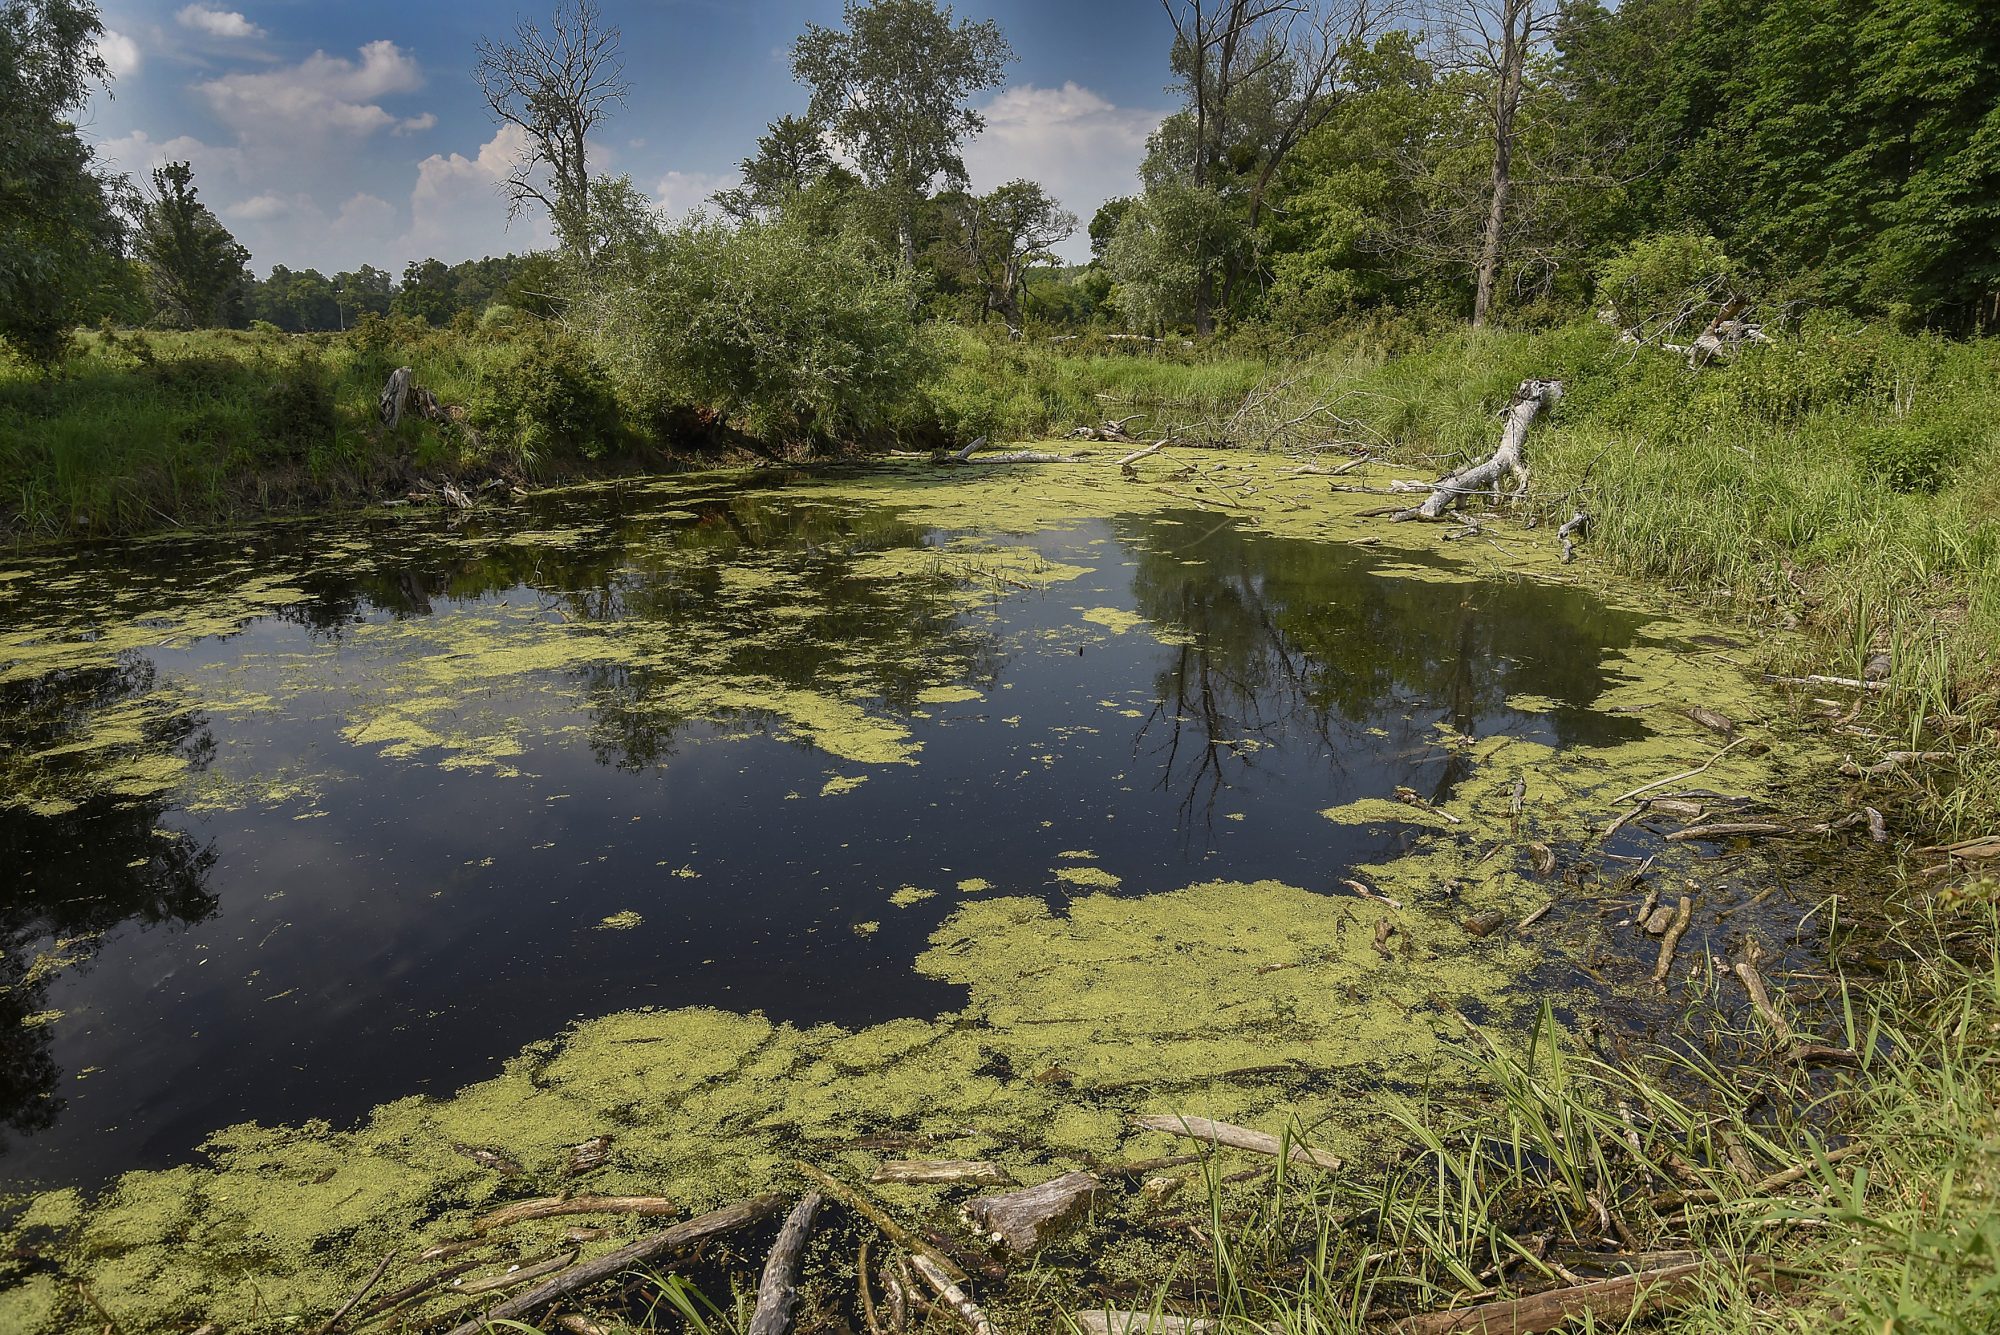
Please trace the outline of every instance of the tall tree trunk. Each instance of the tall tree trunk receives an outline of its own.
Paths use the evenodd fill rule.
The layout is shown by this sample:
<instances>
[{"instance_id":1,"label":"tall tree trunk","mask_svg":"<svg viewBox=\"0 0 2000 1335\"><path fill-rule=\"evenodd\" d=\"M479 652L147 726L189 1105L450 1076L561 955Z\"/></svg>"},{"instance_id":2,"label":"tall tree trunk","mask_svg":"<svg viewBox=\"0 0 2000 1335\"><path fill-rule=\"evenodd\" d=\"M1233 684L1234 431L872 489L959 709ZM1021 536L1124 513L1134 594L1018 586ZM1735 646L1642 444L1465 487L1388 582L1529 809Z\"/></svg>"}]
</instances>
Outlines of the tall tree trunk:
<instances>
[{"instance_id":1,"label":"tall tree trunk","mask_svg":"<svg viewBox=\"0 0 2000 1335\"><path fill-rule=\"evenodd\" d=\"M1511 161L1514 144L1514 125L1522 85L1527 46L1524 22L1528 17L1529 0L1508 0L1504 15L1505 26L1496 96L1489 206L1477 260L1475 304L1471 326L1481 329L1488 320L1498 279L1507 204L1511 186Z\"/></svg>"}]
</instances>

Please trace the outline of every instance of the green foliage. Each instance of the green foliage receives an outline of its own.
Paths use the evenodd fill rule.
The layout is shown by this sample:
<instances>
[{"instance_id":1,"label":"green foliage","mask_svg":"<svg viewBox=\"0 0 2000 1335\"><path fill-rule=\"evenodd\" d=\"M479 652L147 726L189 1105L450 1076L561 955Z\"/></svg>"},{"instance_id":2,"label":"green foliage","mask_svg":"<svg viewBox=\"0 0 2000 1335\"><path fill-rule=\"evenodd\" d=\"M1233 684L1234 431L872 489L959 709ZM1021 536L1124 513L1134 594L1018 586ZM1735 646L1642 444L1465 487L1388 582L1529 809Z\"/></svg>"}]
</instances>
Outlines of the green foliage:
<instances>
[{"instance_id":1,"label":"green foliage","mask_svg":"<svg viewBox=\"0 0 2000 1335\"><path fill-rule=\"evenodd\" d=\"M915 210L935 179L962 186L967 179L960 151L966 139L984 127L983 117L963 105L972 94L999 85L1013 53L996 23L963 20L953 25L950 11L929 0L845 0L840 29L811 24L792 46L792 72L812 93L807 120L824 129L857 166L863 179L885 199L894 214L906 264L915 258Z\"/></svg>"},{"instance_id":2,"label":"green foliage","mask_svg":"<svg viewBox=\"0 0 2000 1335\"><path fill-rule=\"evenodd\" d=\"M1958 425L1942 423L1921 425L1896 423L1870 427L1859 434L1856 443L1856 457L1866 477L1899 493L1933 494L1944 485L1966 442Z\"/></svg>"},{"instance_id":3,"label":"green foliage","mask_svg":"<svg viewBox=\"0 0 2000 1335\"><path fill-rule=\"evenodd\" d=\"M198 197L188 162L170 162L152 172L153 192L140 206L135 240L139 258L145 263L157 322L166 328L185 329L226 327L242 323L248 253Z\"/></svg>"},{"instance_id":4,"label":"green foliage","mask_svg":"<svg viewBox=\"0 0 2000 1335\"><path fill-rule=\"evenodd\" d=\"M1740 281L1736 268L1714 237L1689 231L1661 233L1642 238L1604 262L1599 269L1597 301L1612 312L1620 329L1664 329L1682 323L1702 306L1728 294Z\"/></svg>"},{"instance_id":5,"label":"green foliage","mask_svg":"<svg viewBox=\"0 0 2000 1335\"><path fill-rule=\"evenodd\" d=\"M551 333L531 341L519 355L486 379L484 395L471 414L478 430L494 432L513 444L526 459L570 456L601 460L620 436L620 409L607 371L587 348L566 337Z\"/></svg>"},{"instance_id":6,"label":"green foliage","mask_svg":"<svg viewBox=\"0 0 2000 1335\"><path fill-rule=\"evenodd\" d=\"M746 432L774 442L820 442L878 437L908 420L938 364L934 345L914 317L919 297L909 277L882 264L870 244L852 233L816 237L791 220L731 228L695 218L624 257L586 303L598 344L630 404L656 417L690 405L713 412Z\"/></svg>"},{"instance_id":7,"label":"green foliage","mask_svg":"<svg viewBox=\"0 0 2000 1335\"><path fill-rule=\"evenodd\" d=\"M267 383L260 398L264 421L264 439L284 454L308 458L324 452L334 441L336 433L335 395L331 375L316 351L302 347L266 372Z\"/></svg>"},{"instance_id":8,"label":"green foliage","mask_svg":"<svg viewBox=\"0 0 2000 1335\"><path fill-rule=\"evenodd\" d=\"M1250 241L1239 217L1214 187L1167 182L1152 188L1124 214L1107 248L1105 263L1116 285L1118 304L1131 328L1153 332L1178 329L1196 324L1206 311L1217 263L1244 253Z\"/></svg>"},{"instance_id":9,"label":"green foliage","mask_svg":"<svg viewBox=\"0 0 2000 1335\"><path fill-rule=\"evenodd\" d=\"M68 332L77 324L117 309L130 276L119 254L124 230L113 207L117 183L101 172L70 119L108 72L94 42L102 31L95 5L85 0L5 0L0 3L0 342L41 365L53 362L66 351Z\"/></svg>"}]
</instances>

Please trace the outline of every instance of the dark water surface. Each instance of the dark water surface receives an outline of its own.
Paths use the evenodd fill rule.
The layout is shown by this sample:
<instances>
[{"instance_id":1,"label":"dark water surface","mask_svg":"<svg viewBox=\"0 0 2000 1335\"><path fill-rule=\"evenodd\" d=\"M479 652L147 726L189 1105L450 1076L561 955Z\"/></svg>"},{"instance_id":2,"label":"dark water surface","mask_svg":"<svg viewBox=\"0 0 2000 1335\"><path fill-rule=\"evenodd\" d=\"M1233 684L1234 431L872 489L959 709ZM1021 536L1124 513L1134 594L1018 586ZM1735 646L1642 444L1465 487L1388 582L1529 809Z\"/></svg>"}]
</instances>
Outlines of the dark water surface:
<instances>
[{"instance_id":1,"label":"dark water surface","mask_svg":"<svg viewBox=\"0 0 2000 1335\"><path fill-rule=\"evenodd\" d=\"M183 1160L211 1130L236 1122L350 1121L387 1098L455 1089L572 1020L639 1006L701 1005L852 1026L955 1009L961 993L910 968L970 878L1056 902L1083 890L1056 869L1093 866L1136 895L1224 877L1330 888L1344 867L1395 852L1398 831L1322 820L1321 809L1406 786L1441 797L1461 775L1437 728L1594 746L1631 737L1638 723L1587 709L1643 619L1562 587L1415 577L1363 548L1262 535L1203 510L1064 524L1036 537L993 539L1090 572L1054 583L943 561L900 579L862 578L857 563L960 540L790 478L557 494L450 529L434 515L401 514L87 551L0 586L0 626L107 590L183 587L222 562L280 573L303 592L226 633L120 653L117 662L0 684L0 759L46 751L115 708L188 681L271 697L268 706L162 710L132 745L187 761L190 785L147 800L96 795L69 812L1 804L0 1181L16 1187L95 1183L121 1170ZM450 747L391 754L351 733L387 693L411 690L413 654L469 612L551 643L604 631L647 652L481 680L491 663L467 654L463 717L449 699L424 714L481 734L511 714L534 719L515 754L455 767ZM831 754L759 709L689 706L694 673L839 695L907 729L916 764L873 764ZM188 799L223 773L258 790L254 802ZM903 906L889 898L904 885L937 892ZM943 686L974 697L925 704Z\"/></svg>"}]
</instances>

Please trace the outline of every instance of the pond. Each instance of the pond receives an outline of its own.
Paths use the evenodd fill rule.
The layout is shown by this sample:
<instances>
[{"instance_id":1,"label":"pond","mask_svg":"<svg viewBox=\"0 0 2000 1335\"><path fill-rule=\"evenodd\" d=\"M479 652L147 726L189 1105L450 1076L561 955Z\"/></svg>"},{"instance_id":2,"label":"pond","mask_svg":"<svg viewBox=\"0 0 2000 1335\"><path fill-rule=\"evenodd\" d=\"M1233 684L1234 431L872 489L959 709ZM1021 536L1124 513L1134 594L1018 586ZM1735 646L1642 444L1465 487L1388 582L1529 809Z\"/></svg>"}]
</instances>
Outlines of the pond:
<instances>
[{"instance_id":1,"label":"pond","mask_svg":"<svg viewBox=\"0 0 2000 1335\"><path fill-rule=\"evenodd\" d=\"M1748 690L1685 626L1555 578L1540 536L1373 531L1322 480L1267 461L1196 455L1149 486L1080 469L948 470L921 463L814 472L713 474L557 491L451 518L405 509L34 555L0 569L1 1175L37 1229L96 1228L100 1298L146 1319L213 1314L249 1258L311 1305L349 1282L327 1239L366 1221L422 1233L542 1181L564 1145L614 1131L619 1149L605 1184L716 1196L763 1184L786 1153L875 1133L1007 1137L1046 1164L1122 1141L1125 1114L1173 1106L1272 1126L1298 1115L1338 1146L1341 1098L1429 1081L1462 1040L1453 1012L1499 1023L1548 998L1567 1016L1593 988L1508 932L1480 941L1458 923L1482 908L1522 914L1562 890L1531 846L1581 831L1614 794L1686 755L1692 725L1662 705ZM187 1239L228 1235L230 1264L185 1256ZM1715 777L1751 783L1770 762L1732 756ZM217 1183L298 1184L282 1205ZM514 1171L495 1177L468 1149L489 1148Z\"/></svg>"}]
</instances>

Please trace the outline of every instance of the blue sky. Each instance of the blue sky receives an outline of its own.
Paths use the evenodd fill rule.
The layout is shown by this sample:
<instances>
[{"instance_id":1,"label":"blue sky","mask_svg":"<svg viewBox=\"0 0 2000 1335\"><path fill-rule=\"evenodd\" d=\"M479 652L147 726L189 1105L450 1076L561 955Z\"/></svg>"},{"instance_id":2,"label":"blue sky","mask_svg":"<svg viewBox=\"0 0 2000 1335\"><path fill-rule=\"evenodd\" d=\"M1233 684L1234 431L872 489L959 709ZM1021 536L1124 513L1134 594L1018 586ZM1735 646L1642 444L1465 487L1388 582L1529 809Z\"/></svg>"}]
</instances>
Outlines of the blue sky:
<instances>
[{"instance_id":1,"label":"blue sky","mask_svg":"<svg viewBox=\"0 0 2000 1335\"><path fill-rule=\"evenodd\" d=\"M505 34L522 18L546 19L552 0L522 4L363 0L102 0L105 55L117 76L84 120L103 157L136 177L170 157L192 161L201 194L251 250L258 273L277 263L332 272L367 262L399 271L405 260L433 255L448 261L547 245L546 224L525 216L509 224L495 188L513 145L489 120L469 74L478 38ZM1145 138L1173 101L1165 89L1169 27L1157 0L990 0L954 8L959 17L997 19L1017 52L1005 88L977 99L990 128L965 154L977 189L1023 175L1042 181L1086 221L1101 200L1132 190ZM840 0L602 0L607 16L622 32L631 96L597 143L597 169L627 174L671 212L683 212L727 184L769 120L804 108L805 94L788 73L788 47L807 22L837 23ZM1081 233L1065 250L1088 253Z\"/></svg>"}]
</instances>

